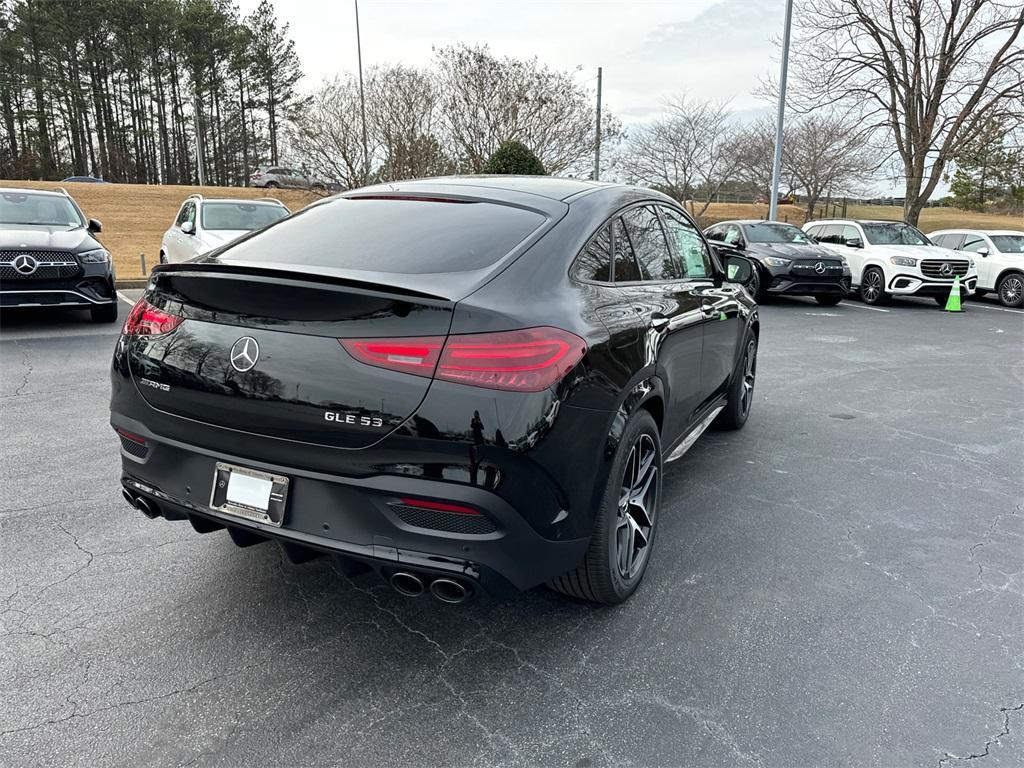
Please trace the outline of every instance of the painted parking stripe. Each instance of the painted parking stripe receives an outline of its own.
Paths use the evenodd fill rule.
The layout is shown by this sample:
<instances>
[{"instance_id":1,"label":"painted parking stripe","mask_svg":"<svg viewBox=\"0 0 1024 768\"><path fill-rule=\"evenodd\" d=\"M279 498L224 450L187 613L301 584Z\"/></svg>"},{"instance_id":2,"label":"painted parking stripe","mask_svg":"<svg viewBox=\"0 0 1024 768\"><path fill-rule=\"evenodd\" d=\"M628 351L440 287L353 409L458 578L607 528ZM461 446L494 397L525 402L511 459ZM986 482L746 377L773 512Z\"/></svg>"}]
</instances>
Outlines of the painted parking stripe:
<instances>
[{"instance_id":1,"label":"painted parking stripe","mask_svg":"<svg viewBox=\"0 0 1024 768\"><path fill-rule=\"evenodd\" d=\"M992 306L987 304L973 302L965 306L968 309L979 308L1012 313L1017 314L1024 314L1024 311L1016 309Z\"/></svg>"},{"instance_id":2,"label":"painted parking stripe","mask_svg":"<svg viewBox=\"0 0 1024 768\"><path fill-rule=\"evenodd\" d=\"M127 297L122 291L116 291L118 298L126 303L130 306L134 306L136 302Z\"/></svg>"},{"instance_id":3,"label":"painted parking stripe","mask_svg":"<svg viewBox=\"0 0 1024 768\"><path fill-rule=\"evenodd\" d=\"M856 303L848 303L844 301L839 304L838 306L859 308L867 310L883 312L891 312L887 309L878 308Z\"/></svg>"}]
</instances>

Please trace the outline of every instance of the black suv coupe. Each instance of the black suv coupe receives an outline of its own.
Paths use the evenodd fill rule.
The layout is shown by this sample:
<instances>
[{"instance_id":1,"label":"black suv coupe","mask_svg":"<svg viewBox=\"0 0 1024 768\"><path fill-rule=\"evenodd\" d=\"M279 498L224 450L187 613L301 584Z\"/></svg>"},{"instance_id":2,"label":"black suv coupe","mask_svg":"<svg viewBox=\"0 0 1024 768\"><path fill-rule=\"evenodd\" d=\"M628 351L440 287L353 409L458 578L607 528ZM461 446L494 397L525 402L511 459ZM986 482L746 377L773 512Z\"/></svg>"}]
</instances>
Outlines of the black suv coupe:
<instances>
[{"instance_id":1,"label":"black suv coupe","mask_svg":"<svg viewBox=\"0 0 1024 768\"><path fill-rule=\"evenodd\" d=\"M200 533L225 528L239 546L277 539L294 561L329 552L351 567L372 566L406 596L430 592L441 601L458 603L475 590L528 589L546 583L564 593L596 602L619 603L634 593L645 573L659 522L663 464L682 455L714 420L733 430L743 425L752 406L759 324L756 305L743 285L752 275L750 261L730 254L723 264L679 204L653 190L547 177L475 177L403 182L355 190L330 198L187 263L160 265L126 322L113 359L111 422L121 441L123 496L146 516L189 521Z\"/></svg>"},{"instance_id":2,"label":"black suv coupe","mask_svg":"<svg viewBox=\"0 0 1024 768\"><path fill-rule=\"evenodd\" d=\"M839 303L850 290L851 273L848 265L842 257L819 245L799 228L786 223L754 220L738 220L718 223L704 231L710 241L724 244L752 260L756 267L751 289L758 301L765 301L775 295L802 296L813 296L819 304L831 306Z\"/></svg>"},{"instance_id":3,"label":"black suv coupe","mask_svg":"<svg viewBox=\"0 0 1024 768\"><path fill-rule=\"evenodd\" d=\"M116 322L118 311L113 266L110 255L94 237L102 228L99 221L86 218L79 207L66 191L43 191L0 187L0 308L29 307L89 308L93 322Z\"/></svg>"}]
</instances>

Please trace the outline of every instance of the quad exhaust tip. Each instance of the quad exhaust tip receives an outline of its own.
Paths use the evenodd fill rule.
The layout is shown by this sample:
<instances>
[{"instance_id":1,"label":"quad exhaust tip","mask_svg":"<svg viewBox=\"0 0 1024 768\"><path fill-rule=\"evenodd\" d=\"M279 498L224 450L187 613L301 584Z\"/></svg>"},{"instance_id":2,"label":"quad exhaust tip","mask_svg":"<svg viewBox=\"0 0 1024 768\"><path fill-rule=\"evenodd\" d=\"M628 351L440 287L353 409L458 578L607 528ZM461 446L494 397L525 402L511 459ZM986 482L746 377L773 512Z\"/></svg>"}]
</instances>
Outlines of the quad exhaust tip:
<instances>
[{"instance_id":1,"label":"quad exhaust tip","mask_svg":"<svg viewBox=\"0 0 1024 768\"><path fill-rule=\"evenodd\" d=\"M156 504L141 496L136 496L135 505L148 519L155 519L160 516L160 512L159 508Z\"/></svg>"},{"instance_id":2,"label":"quad exhaust tip","mask_svg":"<svg viewBox=\"0 0 1024 768\"><path fill-rule=\"evenodd\" d=\"M393 588L402 595L409 597L417 597L422 594L425 590L423 582L419 577L411 573L400 571L393 574L390 578L390 582Z\"/></svg>"},{"instance_id":3,"label":"quad exhaust tip","mask_svg":"<svg viewBox=\"0 0 1024 768\"><path fill-rule=\"evenodd\" d=\"M138 509L135 497L126 489L122 487L122 493L123 497L128 504L134 508Z\"/></svg>"},{"instance_id":4,"label":"quad exhaust tip","mask_svg":"<svg viewBox=\"0 0 1024 768\"><path fill-rule=\"evenodd\" d=\"M461 582L445 578L437 578L430 585L430 590L434 597L440 601L451 604L459 604L466 600L470 594L470 590Z\"/></svg>"}]
</instances>

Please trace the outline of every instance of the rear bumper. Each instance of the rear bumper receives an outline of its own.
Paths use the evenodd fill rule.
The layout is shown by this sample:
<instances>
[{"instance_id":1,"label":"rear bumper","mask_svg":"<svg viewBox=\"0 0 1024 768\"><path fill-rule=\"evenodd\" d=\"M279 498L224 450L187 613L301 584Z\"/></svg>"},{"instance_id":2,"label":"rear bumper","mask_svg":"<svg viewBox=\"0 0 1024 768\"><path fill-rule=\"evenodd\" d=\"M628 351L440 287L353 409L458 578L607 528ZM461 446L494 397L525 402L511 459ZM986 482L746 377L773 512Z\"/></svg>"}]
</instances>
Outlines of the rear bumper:
<instances>
[{"instance_id":1,"label":"rear bumper","mask_svg":"<svg viewBox=\"0 0 1024 768\"><path fill-rule=\"evenodd\" d=\"M398 570L411 570L426 575L458 577L489 593L530 589L574 568L584 554L590 538L551 540L538 533L505 499L483 488L423 478L388 475L349 477L312 471L213 452L154 436L140 424L117 419L118 425L146 439L147 451L122 448L122 486L156 504L164 518L200 521L196 528L210 530L210 522L294 546L330 553L368 565L386 576ZM290 481L284 519L280 527L225 514L209 507L217 461L286 476ZM402 498L449 501L478 509L486 520L485 532L465 533L421 527L402 514Z\"/></svg>"}]
</instances>

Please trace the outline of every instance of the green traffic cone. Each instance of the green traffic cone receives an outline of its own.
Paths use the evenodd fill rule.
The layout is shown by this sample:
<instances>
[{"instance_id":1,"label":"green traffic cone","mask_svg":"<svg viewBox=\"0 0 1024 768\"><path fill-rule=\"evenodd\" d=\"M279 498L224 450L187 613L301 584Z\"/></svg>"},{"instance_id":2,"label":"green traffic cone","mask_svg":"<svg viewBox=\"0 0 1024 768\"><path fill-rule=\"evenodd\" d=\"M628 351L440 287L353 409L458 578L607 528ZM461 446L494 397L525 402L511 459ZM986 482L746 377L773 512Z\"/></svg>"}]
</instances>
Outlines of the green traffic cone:
<instances>
[{"instance_id":1,"label":"green traffic cone","mask_svg":"<svg viewBox=\"0 0 1024 768\"><path fill-rule=\"evenodd\" d=\"M959 276L955 276L954 282L951 289L944 311L949 312L961 312L965 311L961 308L960 285Z\"/></svg>"}]
</instances>

